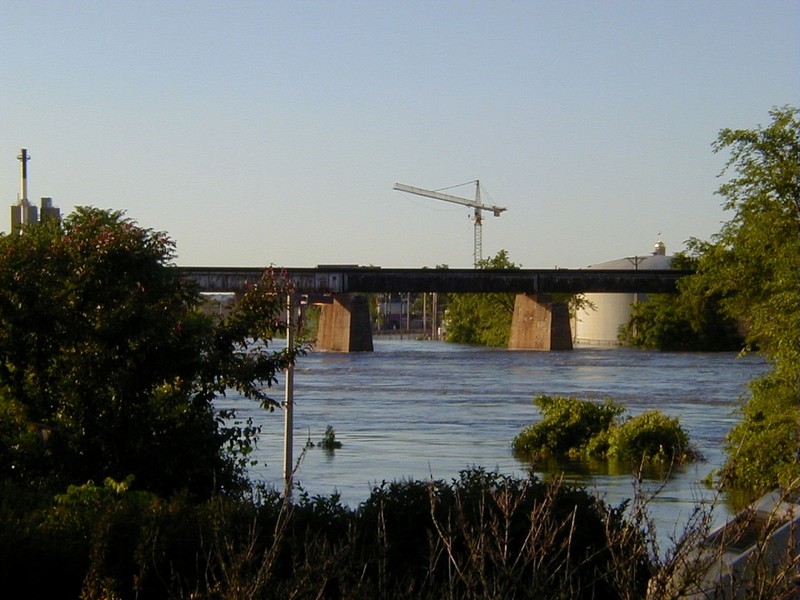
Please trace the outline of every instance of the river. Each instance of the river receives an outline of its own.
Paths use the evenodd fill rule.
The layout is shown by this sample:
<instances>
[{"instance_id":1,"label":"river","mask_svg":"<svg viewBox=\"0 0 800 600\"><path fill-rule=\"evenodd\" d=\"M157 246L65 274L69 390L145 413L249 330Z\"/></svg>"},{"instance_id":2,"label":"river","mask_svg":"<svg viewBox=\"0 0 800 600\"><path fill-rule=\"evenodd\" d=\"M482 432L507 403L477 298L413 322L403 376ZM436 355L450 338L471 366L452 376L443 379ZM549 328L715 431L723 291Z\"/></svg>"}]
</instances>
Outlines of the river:
<instances>
[{"instance_id":1,"label":"river","mask_svg":"<svg viewBox=\"0 0 800 600\"><path fill-rule=\"evenodd\" d=\"M619 348L580 347L570 352L511 351L438 342L376 338L374 352L348 354L312 352L298 360L295 371L294 454L301 460L295 474L296 482L312 496L339 493L344 504L354 507L368 496L373 486L384 480L456 478L462 469L477 466L523 477L528 467L514 458L509 447L514 436L540 416L531 399L540 394L574 396L593 399L611 398L623 405L631 416L655 408L678 418L706 461L678 468L665 480L657 477L645 482L647 491L661 488L649 506L661 540L678 535L696 502L709 500L713 494L700 481L725 462L724 435L738 420L733 411L747 390L747 383L767 370L763 358L753 355L739 357L734 353L668 353ZM280 489L282 485L283 414L264 411L257 404L230 395L219 407L236 407L241 418L251 417L263 429L255 456L261 463L250 472L253 478ZM581 485L614 506L633 496L634 479L631 473L616 474L589 472L579 466L564 473L567 481ZM302 453L306 440L318 443L330 425L343 447L329 453L317 446ZM714 509L714 522L721 522L731 513L724 503ZM283 399L282 381L273 391L275 399Z\"/></svg>"}]
</instances>

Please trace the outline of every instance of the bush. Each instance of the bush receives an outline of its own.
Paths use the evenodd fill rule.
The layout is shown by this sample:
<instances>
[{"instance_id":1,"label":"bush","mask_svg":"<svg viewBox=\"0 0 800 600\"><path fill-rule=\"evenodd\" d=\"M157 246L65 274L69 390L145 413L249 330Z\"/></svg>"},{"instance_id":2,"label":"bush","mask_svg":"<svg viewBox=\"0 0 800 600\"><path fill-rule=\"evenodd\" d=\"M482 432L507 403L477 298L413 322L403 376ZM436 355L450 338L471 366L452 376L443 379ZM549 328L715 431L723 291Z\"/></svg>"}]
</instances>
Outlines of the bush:
<instances>
[{"instance_id":1,"label":"bush","mask_svg":"<svg viewBox=\"0 0 800 600\"><path fill-rule=\"evenodd\" d=\"M656 410L650 410L610 429L608 436L608 448L605 456L613 459L631 461L648 460L662 462L672 462L681 463L699 459L699 455L695 449L690 446L688 436L680 425L677 418L671 418Z\"/></svg>"},{"instance_id":2,"label":"bush","mask_svg":"<svg viewBox=\"0 0 800 600\"><path fill-rule=\"evenodd\" d=\"M336 440L334 427L328 425L321 441L320 445L324 450L331 451L342 447L342 443Z\"/></svg>"},{"instance_id":3,"label":"bush","mask_svg":"<svg viewBox=\"0 0 800 600\"><path fill-rule=\"evenodd\" d=\"M588 454L587 450L594 439L606 432L617 418L624 412L624 408L608 399L601 403L565 397L554 397L542 395L535 398L532 402L541 410L543 417L541 421L530 426L518 435L513 442L513 450L519 455L531 458L538 458L552 456L576 456Z\"/></svg>"},{"instance_id":4,"label":"bush","mask_svg":"<svg viewBox=\"0 0 800 600\"><path fill-rule=\"evenodd\" d=\"M122 480L133 474L137 488L165 495L187 490L202 499L221 491L232 494L249 492L246 468L257 430L252 424L228 426L236 415L216 411L212 400L233 389L271 409L278 405L267 392L302 348L268 351L272 333L284 327L274 315L282 315L290 283L268 271L248 288L225 318L215 322L199 312L200 293L174 266L174 244L165 234L142 228L119 212L80 207L62 222L53 220L26 226L22 235L0 235L0 480L21 485L35 485L55 493L87 481Z\"/></svg>"},{"instance_id":5,"label":"bush","mask_svg":"<svg viewBox=\"0 0 800 600\"><path fill-rule=\"evenodd\" d=\"M1 589L29 588L29 597L136 598L490 598L642 598L652 569L651 556L642 550L643 533L623 519L622 509L611 509L586 491L529 477L522 479L474 468L452 481L404 481L380 484L360 507L350 510L337 499L301 495L292 503L276 494L265 494L259 503L220 495L195 505L184 495L167 500L129 489L130 482L73 487L54 504L33 510L20 503L0 503L0 538L4 569L0 570ZM41 578L39 571L45 563L55 577Z\"/></svg>"},{"instance_id":6,"label":"bush","mask_svg":"<svg viewBox=\"0 0 800 600\"><path fill-rule=\"evenodd\" d=\"M573 398L541 396L534 399L534 404L542 410L543 417L541 421L530 426L515 437L512 444L515 454L520 458L532 461L545 457L597 458L638 462L664 462L673 461L679 463L701 459L700 455L689 443L688 435L682 429L677 418L670 418L657 410L649 411L637 417L622 419L625 408L608 399L601 403Z\"/></svg>"},{"instance_id":7,"label":"bush","mask_svg":"<svg viewBox=\"0 0 800 600\"><path fill-rule=\"evenodd\" d=\"M750 384L751 396L739 409L742 419L729 433L726 440L727 460L722 472L722 480L731 487L745 494L746 498L753 499L766 490L779 486L789 489L797 489L798 466L796 453L800 440L800 412L797 407L800 396L800 383L796 374L785 376L774 372Z\"/></svg>"}]
</instances>

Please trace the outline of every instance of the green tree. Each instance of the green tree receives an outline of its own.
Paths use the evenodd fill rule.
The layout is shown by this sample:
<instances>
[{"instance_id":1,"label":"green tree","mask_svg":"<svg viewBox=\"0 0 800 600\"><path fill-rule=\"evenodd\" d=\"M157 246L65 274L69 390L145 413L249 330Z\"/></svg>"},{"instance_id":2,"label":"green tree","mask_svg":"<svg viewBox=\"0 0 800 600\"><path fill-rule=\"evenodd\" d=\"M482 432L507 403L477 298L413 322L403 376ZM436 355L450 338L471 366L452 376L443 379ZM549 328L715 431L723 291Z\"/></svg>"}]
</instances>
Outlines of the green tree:
<instances>
[{"instance_id":1,"label":"green tree","mask_svg":"<svg viewBox=\"0 0 800 600\"><path fill-rule=\"evenodd\" d=\"M766 127L722 130L714 146L715 152L730 152L730 157L722 174L730 176L717 191L724 198L723 207L734 215L708 243L692 239L691 246L699 257L697 274L689 278L684 291L717 295L725 314L743 324L746 340L750 346L759 348L769 359L773 369L766 377L752 384L750 397L741 409L742 421L730 431L728 439L728 460L724 471L732 485L757 491L796 480L800 399L800 183L800 125L797 108L784 107L771 110L772 122Z\"/></svg>"},{"instance_id":2,"label":"green tree","mask_svg":"<svg viewBox=\"0 0 800 600\"><path fill-rule=\"evenodd\" d=\"M266 343L279 325L280 290L269 276L251 288L228 318L216 324L196 310L201 297L173 266L174 244L165 234L142 228L119 212L80 207L62 222L51 221L26 227L20 235L0 236L0 479L53 490L87 481L122 480L133 474L136 487L162 493L183 490L200 495L245 489L244 461L255 431L249 426L226 427L226 415L218 415L211 402L230 388L271 406L266 390L275 380L276 374L293 360L294 352L266 352Z\"/></svg>"},{"instance_id":3,"label":"green tree","mask_svg":"<svg viewBox=\"0 0 800 600\"><path fill-rule=\"evenodd\" d=\"M472 293L468 294L449 294L446 316L446 341L456 343L477 344L491 346L507 346L514 306L515 297L513 293ZM478 269L518 269L519 267L510 260L505 250L500 250L495 257L481 260L478 264Z\"/></svg>"},{"instance_id":4,"label":"green tree","mask_svg":"<svg viewBox=\"0 0 800 600\"><path fill-rule=\"evenodd\" d=\"M678 281L678 294L651 294L646 301L635 304L628 322L620 329L619 340L624 344L640 348L674 351L711 351L740 350L744 343L736 320L724 314L720 302L720 294L706 289L699 289L698 280L687 286L688 279ZM675 269L696 270L698 261L697 257L679 253L674 257L671 267Z\"/></svg>"}]
</instances>

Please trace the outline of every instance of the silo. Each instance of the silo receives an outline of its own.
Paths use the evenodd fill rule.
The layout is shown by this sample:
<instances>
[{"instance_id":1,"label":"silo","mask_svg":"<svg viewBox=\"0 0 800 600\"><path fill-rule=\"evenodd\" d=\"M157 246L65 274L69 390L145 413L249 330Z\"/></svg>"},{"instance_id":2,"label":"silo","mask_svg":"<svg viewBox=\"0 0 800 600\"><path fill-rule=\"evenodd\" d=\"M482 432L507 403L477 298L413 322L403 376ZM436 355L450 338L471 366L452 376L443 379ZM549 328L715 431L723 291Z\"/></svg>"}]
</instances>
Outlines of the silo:
<instances>
[{"instance_id":1,"label":"silo","mask_svg":"<svg viewBox=\"0 0 800 600\"><path fill-rule=\"evenodd\" d=\"M624 293L586 293L585 298L594 305L595 309L579 310L573 323L574 341L575 345L589 345L610 346L619 344L617 339L619 328L629 321L633 304L646 299L646 294ZM645 269L649 270L660 269L669 269L672 257L666 255L665 244L659 240L650 255L628 257L589 266L588 269L613 269L626 270Z\"/></svg>"}]
</instances>

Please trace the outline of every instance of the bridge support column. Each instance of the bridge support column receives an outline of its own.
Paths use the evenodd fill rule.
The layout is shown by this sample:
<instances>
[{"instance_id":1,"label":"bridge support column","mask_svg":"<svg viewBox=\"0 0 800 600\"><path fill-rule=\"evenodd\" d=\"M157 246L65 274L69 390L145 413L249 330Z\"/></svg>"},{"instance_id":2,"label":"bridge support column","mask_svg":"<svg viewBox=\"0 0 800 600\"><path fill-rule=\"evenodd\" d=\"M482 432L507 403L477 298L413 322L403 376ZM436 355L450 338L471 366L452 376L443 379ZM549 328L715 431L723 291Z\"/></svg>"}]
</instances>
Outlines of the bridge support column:
<instances>
[{"instance_id":1,"label":"bridge support column","mask_svg":"<svg viewBox=\"0 0 800 600\"><path fill-rule=\"evenodd\" d=\"M553 302L551 297L543 294L519 294L516 296L508 348L513 349L536 350L573 350L568 307L564 302Z\"/></svg>"},{"instance_id":2,"label":"bridge support column","mask_svg":"<svg viewBox=\"0 0 800 600\"><path fill-rule=\"evenodd\" d=\"M315 349L320 351L341 352L348 352L373 351L373 344L370 319L366 296L344 294L335 296L332 304L323 304L321 312Z\"/></svg>"}]
</instances>

